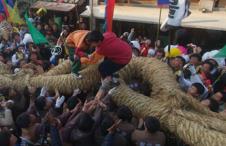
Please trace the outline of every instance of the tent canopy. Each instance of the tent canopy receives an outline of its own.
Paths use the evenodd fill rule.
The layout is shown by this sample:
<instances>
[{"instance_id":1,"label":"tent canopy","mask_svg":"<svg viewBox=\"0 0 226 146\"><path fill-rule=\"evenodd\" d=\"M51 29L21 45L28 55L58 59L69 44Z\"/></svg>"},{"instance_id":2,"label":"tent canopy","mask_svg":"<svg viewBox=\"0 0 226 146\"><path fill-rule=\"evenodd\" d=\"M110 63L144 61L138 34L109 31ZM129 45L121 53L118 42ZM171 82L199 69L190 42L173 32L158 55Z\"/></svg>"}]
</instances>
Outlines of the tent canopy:
<instances>
[{"instance_id":1,"label":"tent canopy","mask_svg":"<svg viewBox=\"0 0 226 146\"><path fill-rule=\"evenodd\" d=\"M61 3L53 2L38 1L36 2L30 7L34 9L45 8L48 10L54 11L65 12L69 12L73 10L76 6L76 4Z\"/></svg>"}]
</instances>

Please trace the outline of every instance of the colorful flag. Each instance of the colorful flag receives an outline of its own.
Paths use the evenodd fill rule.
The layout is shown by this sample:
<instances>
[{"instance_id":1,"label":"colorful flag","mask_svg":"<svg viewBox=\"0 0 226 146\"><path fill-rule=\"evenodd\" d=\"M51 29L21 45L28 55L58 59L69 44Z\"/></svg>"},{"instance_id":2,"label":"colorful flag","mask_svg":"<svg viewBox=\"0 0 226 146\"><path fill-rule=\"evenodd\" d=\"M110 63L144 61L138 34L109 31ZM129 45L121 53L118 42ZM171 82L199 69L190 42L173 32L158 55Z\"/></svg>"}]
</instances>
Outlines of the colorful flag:
<instances>
[{"instance_id":1,"label":"colorful flag","mask_svg":"<svg viewBox=\"0 0 226 146\"><path fill-rule=\"evenodd\" d=\"M13 0L5 0L6 4L7 4L11 7L13 8L14 6Z\"/></svg>"},{"instance_id":2,"label":"colorful flag","mask_svg":"<svg viewBox=\"0 0 226 146\"><path fill-rule=\"evenodd\" d=\"M114 12L115 2L115 0L105 0L105 6L106 4L105 9L105 24L104 28L105 26L105 31L110 32L112 31L112 24Z\"/></svg>"},{"instance_id":3,"label":"colorful flag","mask_svg":"<svg viewBox=\"0 0 226 146\"><path fill-rule=\"evenodd\" d=\"M1 0L1 3L4 11L3 11L5 14L7 18L9 15L9 14L6 4L7 1L5 0Z\"/></svg>"},{"instance_id":4,"label":"colorful flag","mask_svg":"<svg viewBox=\"0 0 226 146\"><path fill-rule=\"evenodd\" d=\"M157 3L158 1L158 6L169 5L169 0L158 0Z\"/></svg>"},{"instance_id":5,"label":"colorful flag","mask_svg":"<svg viewBox=\"0 0 226 146\"><path fill-rule=\"evenodd\" d=\"M220 53L218 53L213 57L218 58L225 58L226 56L226 45L218 52Z\"/></svg>"},{"instance_id":6,"label":"colorful flag","mask_svg":"<svg viewBox=\"0 0 226 146\"><path fill-rule=\"evenodd\" d=\"M2 3L2 1L0 1L0 12L3 13L4 13L4 7Z\"/></svg>"},{"instance_id":7,"label":"colorful flag","mask_svg":"<svg viewBox=\"0 0 226 146\"><path fill-rule=\"evenodd\" d=\"M44 35L38 30L36 28L28 19L28 15L26 12L25 16L25 20L31 35L33 40L35 44L43 44L48 43L48 42Z\"/></svg>"},{"instance_id":8,"label":"colorful flag","mask_svg":"<svg viewBox=\"0 0 226 146\"><path fill-rule=\"evenodd\" d=\"M24 22L23 19L22 20L19 14L19 11L17 5L17 1L16 1L14 6L12 9L7 3L6 5L9 13L9 17L7 18L7 22L8 21L15 24L21 24L19 25L24 24L26 23Z\"/></svg>"}]
</instances>

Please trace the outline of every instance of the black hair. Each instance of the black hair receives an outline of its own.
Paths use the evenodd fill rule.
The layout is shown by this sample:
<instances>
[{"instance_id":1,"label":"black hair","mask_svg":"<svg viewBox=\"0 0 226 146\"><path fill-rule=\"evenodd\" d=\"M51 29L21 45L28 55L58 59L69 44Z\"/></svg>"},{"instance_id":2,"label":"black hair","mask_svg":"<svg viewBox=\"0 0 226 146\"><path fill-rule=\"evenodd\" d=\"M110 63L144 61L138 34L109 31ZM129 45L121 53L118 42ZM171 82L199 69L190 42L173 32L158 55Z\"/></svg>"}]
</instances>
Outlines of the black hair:
<instances>
[{"instance_id":1,"label":"black hair","mask_svg":"<svg viewBox=\"0 0 226 146\"><path fill-rule=\"evenodd\" d=\"M106 130L111 127L114 123L114 122L113 118L108 115L106 115L102 121L100 126L101 132L101 133L103 136L107 135L108 131Z\"/></svg>"},{"instance_id":2,"label":"black hair","mask_svg":"<svg viewBox=\"0 0 226 146\"><path fill-rule=\"evenodd\" d=\"M10 144L10 136L11 136L9 132L10 131L1 131L0 134L0 144L3 146L9 146Z\"/></svg>"},{"instance_id":3,"label":"black hair","mask_svg":"<svg viewBox=\"0 0 226 146\"><path fill-rule=\"evenodd\" d=\"M213 59L209 58L211 59L207 59L206 62L210 62L214 67L218 67L219 65L217 61Z\"/></svg>"},{"instance_id":4,"label":"black hair","mask_svg":"<svg viewBox=\"0 0 226 146\"><path fill-rule=\"evenodd\" d=\"M17 117L16 122L16 126L19 128L28 128L31 122L30 117L31 116L27 113L25 112L21 114Z\"/></svg>"},{"instance_id":5,"label":"black hair","mask_svg":"<svg viewBox=\"0 0 226 146\"><path fill-rule=\"evenodd\" d=\"M50 69L50 65L51 65L49 61L43 61L43 65L42 66L44 70L44 71L48 71Z\"/></svg>"},{"instance_id":6,"label":"black hair","mask_svg":"<svg viewBox=\"0 0 226 146\"><path fill-rule=\"evenodd\" d=\"M204 86L200 83L193 83L192 86L196 87L199 95L200 95L204 94L205 90Z\"/></svg>"},{"instance_id":7,"label":"black hair","mask_svg":"<svg viewBox=\"0 0 226 146\"><path fill-rule=\"evenodd\" d=\"M86 100L88 95L87 92L83 91L80 92L82 93L80 93L76 96L80 101L81 99L81 101L83 104Z\"/></svg>"},{"instance_id":8,"label":"black hair","mask_svg":"<svg viewBox=\"0 0 226 146\"><path fill-rule=\"evenodd\" d=\"M34 45L34 43L32 42L27 42L25 45L27 49L31 43L32 44Z\"/></svg>"},{"instance_id":9,"label":"black hair","mask_svg":"<svg viewBox=\"0 0 226 146\"><path fill-rule=\"evenodd\" d=\"M211 111L216 112L220 111L219 110L219 103L214 99L210 98L210 103L209 107Z\"/></svg>"},{"instance_id":10,"label":"black hair","mask_svg":"<svg viewBox=\"0 0 226 146\"><path fill-rule=\"evenodd\" d=\"M78 129L83 132L90 132L93 128L95 122L94 121L91 116L87 113L81 113L78 118L77 125Z\"/></svg>"},{"instance_id":11,"label":"black hair","mask_svg":"<svg viewBox=\"0 0 226 146\"><path fill-rule=\"evenodd\" d=\"M187 68L186 67L183 71L184 77L186 79L190 79L191 75L192 75L191 71Z\"/></svg>"},{"instance_id":12,"label":"black hair","mask_svg":"<svg viewBox=\"0 0 226 146\"><path fill-rule=\"evenodd\" d=\"M174 58L180 59L182 61L183 65L183 67L186 63L186 60L181 56L177 56Z\"/></svg>"},{"instance_id":13,"label":"black hair","mask_svg":"<svg viewBox=\"0 0 226 146\"><path fill-rule=\"evenodd\" d=\"M70 97L66 102L68 109L71 110L76 106L79 102L78 98L74 97Z\"/></svg>"},{"instance_id":14,"label":"black hair","mask_svg":"<svg viewBox=\"0 0 226 146\"><path fill-rule=\"evenodd\" d=\"M92 31L88 33L86 37L86 40L89 42L97 42L105 40L104 39L104 37L101 32L97 31Z\"/></svg>"},{"instance_id":15,"label":"black hair","mask_svg":"<svg viewBox=\"0 0 226 146\"><path fill-rule=\"evenodd\" d=\"M45 106L46 106L46 101L45 97L41 96L39 97L35 100L35 106L38 111L43 111Z\"/></svg>"},{"instance_id":16,"label":"black hair","mask_svg":"<svg viewBox=\"0 0 226 146\"><path fill-rule=\"evenodd\" d=\"M117 114L118 118L122 120L123 121L125 121L130 122L132 120L133 114L132 116L132 111L126 106L122 106L117 110Z\"/></svg>"},{"instance_id":17,"label":"black hair","mask_svg":"<svg viewBox=\"0 0 226 146\"><path fill-rule=\"evenodd\" d=\"M211 72L214 68L214 64L208 60L207 60L203 62L203 66L204 64L208 64L210 66L210 70Z\"/></svg>"},{"instance_id":18,"label":"black hair","mask_svg":"<svg viewBox=\"0 0 226 146\"><path fill-rule=\"evenodd\" d=\"M148 132L153 133L155 133L160 130L160 123L158 119L154 117L146 117L144 121L146 127L148 131Z\"/></svg>"},{"instance_id":19,"label":"black hair","mask_svg":"<svg viewBox=\"0 0 226 146\"><path fill-rule=\"evenodd\" d=\"M193 57L199 59L197 60L201 62L202 58L200 57L202 56L196 53L195 53L191 55L190 58L191 59Z\"/></svg>"},{"instance_id":20,"label":"black hair","mask_svg":"<svg viewBox=\"0 0 226 146\"><path fill-rule=\"evenodd\" d=\"M20 36L20 34L16 32L13 32L12 34L12 38L15 39L15 36Z\"/></svg>"}]
</instances>

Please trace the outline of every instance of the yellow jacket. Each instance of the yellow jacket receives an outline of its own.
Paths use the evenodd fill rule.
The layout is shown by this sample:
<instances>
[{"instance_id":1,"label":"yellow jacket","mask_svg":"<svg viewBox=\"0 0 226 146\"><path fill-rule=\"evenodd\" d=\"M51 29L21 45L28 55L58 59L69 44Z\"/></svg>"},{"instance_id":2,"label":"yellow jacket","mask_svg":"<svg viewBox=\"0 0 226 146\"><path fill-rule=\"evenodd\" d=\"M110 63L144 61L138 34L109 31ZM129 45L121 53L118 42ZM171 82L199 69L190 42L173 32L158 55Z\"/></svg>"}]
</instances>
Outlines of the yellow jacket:
<instances>
[{"instance_id":1,"label":"yellow jacket","mask_svg":"<svg viewBox=\"0 0 226 146\"><path fill-rule=\"evenodd\" d=\"M104 57L103 56L99 54L98 54L96 51L92 53L89 58L85 57L82 57L81 60L81 64L85 64L90 65L91 64L95 64L100 60Z\"/></svg>"},{"instance_id":2,"label":"yellow jacket","mask_svg":"<svg viewBox=\"0 0 226 146\"><path fill-rule=\"evenodd\" d=\"M81 49L85 47L85 48L88 47L85 43L84 38L85 40L86 35L90 32L86 30L78 30L76 31L75 31L69 34L67 38L66 39L66 45L68 45L70 47L81 48Z\"/></svg>"}]
</instances>

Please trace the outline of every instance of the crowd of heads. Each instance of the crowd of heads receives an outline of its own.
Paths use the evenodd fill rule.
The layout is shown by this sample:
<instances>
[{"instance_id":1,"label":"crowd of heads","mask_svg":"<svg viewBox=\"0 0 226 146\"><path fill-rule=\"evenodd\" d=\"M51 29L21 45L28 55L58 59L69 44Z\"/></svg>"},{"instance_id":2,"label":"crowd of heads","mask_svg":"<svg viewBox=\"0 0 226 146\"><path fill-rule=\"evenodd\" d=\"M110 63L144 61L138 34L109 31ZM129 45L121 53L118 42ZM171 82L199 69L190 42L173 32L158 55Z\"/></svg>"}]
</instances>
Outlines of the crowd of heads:
<instances>
[{"instance_id":1,"label":"crowd of heads","mask_svg":"<svg viewBox=\"0 0 226 146\"><path fill-rule=\"evenodd\" d=\"M226 95L225 97L226 86L225 82L226 72L225 73L226 65L225 67L226 61L224 57L220 58L214 56L220 51L214 50L209 52L197 45L188 42L188 38L186 34L187 33L185 29L180 30L176 32L175 39L176 41L169 46L162 46L161 40L158 40L153 43L150 39L144 38L146 37L141 38L135 35L135 30L132 28L130 33L125 33L120 37L132 45L133 51L133 57L139 57L137 56L156 58L168 64L173 71L180 86L183 91L192 96L201 102L205 106L211 110L215 112L221 112L225 113L224 106Z\"/></svg>"}]
</instances>

